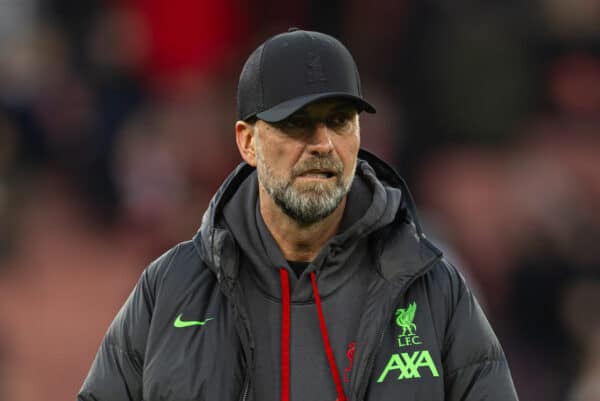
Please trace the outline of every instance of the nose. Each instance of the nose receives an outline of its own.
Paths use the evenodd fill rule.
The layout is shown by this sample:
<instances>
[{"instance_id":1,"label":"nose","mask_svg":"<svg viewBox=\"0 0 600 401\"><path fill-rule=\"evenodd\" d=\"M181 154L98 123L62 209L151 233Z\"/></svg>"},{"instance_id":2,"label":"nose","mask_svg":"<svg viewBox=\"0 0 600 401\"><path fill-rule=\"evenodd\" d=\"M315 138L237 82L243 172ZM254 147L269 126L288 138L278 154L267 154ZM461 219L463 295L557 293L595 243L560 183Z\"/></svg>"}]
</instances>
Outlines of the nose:
<instances>
[{"instance_id":1,"label":"nose","mask_svg":"<svg viewBox=\"0 0 600 401\"><path fill-rule=\"evenodd\" d=\"M333 144L331 138L331 132L327 125L321 122L315 124L312 134L310 137L307 147L310 153L317 155L321 155L330 153L333 149Z\"/></svg>"}]
</instances>

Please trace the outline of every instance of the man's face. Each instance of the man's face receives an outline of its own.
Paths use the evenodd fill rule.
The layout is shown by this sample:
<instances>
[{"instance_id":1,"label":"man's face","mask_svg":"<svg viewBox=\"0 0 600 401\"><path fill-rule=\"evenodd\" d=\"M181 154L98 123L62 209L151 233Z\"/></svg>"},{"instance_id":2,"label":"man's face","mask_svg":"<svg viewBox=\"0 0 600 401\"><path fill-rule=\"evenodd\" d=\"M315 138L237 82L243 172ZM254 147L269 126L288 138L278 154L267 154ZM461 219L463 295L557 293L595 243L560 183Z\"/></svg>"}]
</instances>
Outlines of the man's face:
<instances>
[{"instance_id":1,"label":"man's face","mask_svg":"<svg viewBox=\"0 0 600 401\"><path fill-rule=\"evenodd\" d=\"M279 207L289 216L302 225L308 225L318 222L331 214L346 196L352 183L356 167L358 150L360 145L360 133L358 115L354 106L350 102L327 100L312 103L281 122L271 123L257 120L255 137L256 165L259 183Z\"/></svg>"}]
</instances>

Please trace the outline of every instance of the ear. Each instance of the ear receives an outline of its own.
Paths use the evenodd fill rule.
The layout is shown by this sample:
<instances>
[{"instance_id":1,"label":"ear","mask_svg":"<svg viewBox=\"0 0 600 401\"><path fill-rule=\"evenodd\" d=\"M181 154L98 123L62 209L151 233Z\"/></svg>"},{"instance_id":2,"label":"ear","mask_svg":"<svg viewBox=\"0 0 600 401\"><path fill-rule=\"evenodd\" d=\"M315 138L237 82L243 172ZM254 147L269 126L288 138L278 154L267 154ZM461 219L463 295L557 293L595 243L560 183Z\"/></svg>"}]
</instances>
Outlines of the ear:
<instances>
[{"instance_id":1,"label":"ear","mask_svg":"<svg viewBox=\"0 0 600 401\"><path fill-rule=\"evenodd\" d=\"M256 128L255 126L244 121L237 121L235 125L236 137L236 141L238 149L243 160L247 162L250 166L256 167L256 159L255 140L254 136L256 133Z\"/></svg>"}]
</instances>

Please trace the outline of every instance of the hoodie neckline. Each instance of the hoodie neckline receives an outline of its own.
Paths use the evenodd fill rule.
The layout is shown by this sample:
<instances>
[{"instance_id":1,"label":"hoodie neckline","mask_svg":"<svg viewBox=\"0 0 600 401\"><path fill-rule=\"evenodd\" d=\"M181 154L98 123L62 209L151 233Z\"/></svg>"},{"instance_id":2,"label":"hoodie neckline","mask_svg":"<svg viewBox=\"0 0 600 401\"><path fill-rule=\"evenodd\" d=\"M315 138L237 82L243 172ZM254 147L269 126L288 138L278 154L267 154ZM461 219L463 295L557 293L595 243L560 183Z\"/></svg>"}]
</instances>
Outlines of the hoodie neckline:
<instances>
[{"instance_id":1,"label":"hoodie neckline","mask_svg":"<svg viewBox=\"0 0 600 401\"><path fill-rule=\"evenodd\" d=\"M332 293L349 278L359 266L355 263L345 263L360 244L361 239L366 239L368 234L388 224L393 220L401 202L401 192L396 189L388 190L378 181L372 168L365 162L359 160L355 179L350 191L346 209L340 227L340 232L329 241L300 277L296 277L264 222L259 210L258 191L258 184L255 171L248 175L223 209L224 220L244 256L241 268L252 269L250 275L264 294L277 301L281 301L281 293L279 269L284 268L290 273L291 303L302 303L313 302L312 287L309 276L312 271L318 272L320 293L324 299ZM361 245L366 246L366 241Z\"/></svg>"},{"instance_id":2,"label":"hoodie neckline","mask_svg":"<svg viewBox=\"0 0 600 401\"><path fill-rule=\"evenodd\" d=\"M391 226L378 231L377 236L372 245L380 249L374 251L378 270L383 278L395 285L401 285L406 278L412 275L417 267L427 263L430 258L440 257L441 252L423 235L414 202L406 184L397 172L383 161L364 149L360 149L357 174L362 170L369 170L372 177L387 194L396 201L388 203L384 214L388 217L395 214L396 221L390 220ZM202 218L201 225L193 239L194 246L208 268L212 270L226 294L230 293L237 283L241 261L240 254L241 250L224 219L224 209L240 191L241 186L245 184L251 176L256 174L254 168L242 162L230 174L216 192ZM411 263L400 266L394 262L395 258L386 257L378 252L385 248L382 244L390 242L387 233L401 233L398 244L391 249L402 248L404 258L408 256Z\"/></svg>"}]
</instances>

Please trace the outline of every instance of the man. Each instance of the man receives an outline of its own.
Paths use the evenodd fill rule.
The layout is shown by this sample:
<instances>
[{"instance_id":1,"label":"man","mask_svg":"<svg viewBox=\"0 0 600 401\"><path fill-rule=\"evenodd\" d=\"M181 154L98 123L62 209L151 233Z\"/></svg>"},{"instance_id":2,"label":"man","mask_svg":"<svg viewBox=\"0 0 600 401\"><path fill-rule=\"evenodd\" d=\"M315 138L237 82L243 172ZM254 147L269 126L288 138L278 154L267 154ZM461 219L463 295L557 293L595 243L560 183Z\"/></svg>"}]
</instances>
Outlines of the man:
<instances>
[{"instance_id":1,"label":"man","mask_svg":"<svg viewBox=\"0 0 600 401\"><path fill-rule=\"evenodd\" d=\"M194 240L177 245L149 266L108 331L77 400L83 401L234 400L429 400L517 400L503 351L481 310L458 272L422 234L409 192L400 177L389 166L360 148L359 111L376 112L362 97L358 72L350 53L338 40L321 33L293 29L265 41L248 59L241 74L238 91L239 120L235 125L237 145L243 161L216 192Z\"/></svg>"}]
</instances>

